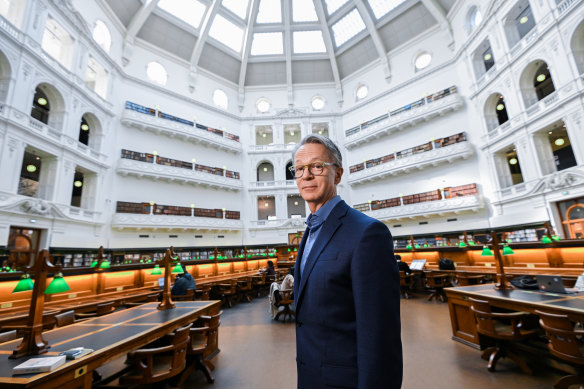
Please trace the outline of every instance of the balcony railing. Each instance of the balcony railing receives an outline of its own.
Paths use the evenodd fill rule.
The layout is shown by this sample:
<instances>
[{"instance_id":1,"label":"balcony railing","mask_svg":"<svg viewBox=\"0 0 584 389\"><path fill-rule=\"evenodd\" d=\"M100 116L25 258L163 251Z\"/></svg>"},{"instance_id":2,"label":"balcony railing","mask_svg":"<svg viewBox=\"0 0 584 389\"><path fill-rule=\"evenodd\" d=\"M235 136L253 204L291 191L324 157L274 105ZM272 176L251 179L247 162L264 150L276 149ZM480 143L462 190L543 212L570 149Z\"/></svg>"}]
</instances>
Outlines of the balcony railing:
<instances>
[{"instance_id":1,"label":"balcony railing","mask_svg":"<svg viewBox=\"0 0 584 389\"><path fill-rule=\"evenodd\" d=\"M534 26L532 30L528 32L525 36L510 49L509 54L512 61L518 58L523 52L529 48L536 42L540 40L542 33L546 31L546 30L553 20L550 13L547 15Z\"/></svg>"},{"instance_id":2,"label":"balcony railing","mask_svg":"<svg viewBox=\"0 0 584 389\"><path fill-rule=\"evenodd\" d=\"M574 5L580 2L582 0L562 0L557 6L557 10L558 16L563 14L567 11Z\"/></svg>"},{"instance_id":3,"label":"balcony railing","mask_svg":"<svg viewBox=\"0 0 584 389\"><path fill-rule=\"evenodd\" d=\"M119 229L154 229L175 230L198 229L222 231L233 230L240 230L244 227L242 220L212 218L168 215L153 215L117 213L113 215L112 224L112 228Z\"/></svg>"},{"instance_id":4,"label":"balcony railing","mask_svg":"<svg viewBox=\"0 0 584 389\"><path fill-rule=\"evenodd\" d=\"M305 217L298 218L294 218L271 220L260 220L250 221L250 230L258 230L267 229L265 230L274 229L294 229L296 230L305 228Z\"/></svg>"},{"instance_id":5,"label":"balcony railing","mask_svg":"<svg viewBox=\"0 0 584 389\"><path fill-rule=\"evenodd\" d=\"M179 182L184 182L206 186L213 188L220 188L238 191L242 189L243 185L241 180L191 169L186 169L178 167L162 165L153 163L133 160L124 158L120 158L117 167L117 172L123 175L129 175L141 177L145 176L156 179L167 180L171 180Z\"/></svg>"},{"instance_id":6,"label":"balcony railing","mask_svg":"<svg viewBox=\"0 0 584 389\"><path fill-rule=\"evenodd\" d=\"M471 195L467 196L453 198L427 202L418 203L380 209L380 210L365 212L366 214L379 220L399 220L405 218L409 218L422 217L426 218L430 216L443 215L449 213L475 212L483 207L483 203L482 198L478 195Z\"/></svg>"},{"instance_id":7,"label":"balcony railing","mask_svg":"<svg viewBox=\"0 0 584 389\"><path fill-rule=\"evenodd\" d=\"M449 163L458 159L466 159L474 153L472 145L468 141L464 141L445 147L439 148L393 160L350 174L348 182L352 185L360 184L381 179L385 177L408 172L410 170L436 166L440 164Z\"/></svg>"},{"instance_id":8,"label":"balcony railing","mask_svg":"<svg viewBox=\"0 0 584 389\"><path fill-rule=\"evenodd\" d=\"M0 15L0 29L5 31L7 34L11 36L16 40L20 42L22 41L23 34L4 17Z\"/></svg>"},{"instance_id":9,"label":"balcony railing","mask_svg":"<svg viewBox=\"0 0 584 389\"><path fill-rule=\"evenodd\" d=\"M132 126L140 129L170 136L178 136L195 143L202 143L220 149L236 153L242 152L242 147L238 137L232 134L181 119L177 120L169 119L170 115L165 114L154 109L138 105L130 102L126 102L126 108L122 115L121 122L126 125Z\"/></svg>"},{"instance_id":10,"label":"balcony railing","mask_svg":"<svg viewBox=\"0 0 584 389\"><path fill-rule=\"evenodd\" d=\"M255 181L249 183L249 189L252 190L273 189L292 188L296 189L296 184L295 180L280 180L276 181Z\"/></svg>"},{"instance_id":11,"label":"balcony railing","mask_svg":"<svg viewBox=\"0 0 584 389\"><path fill-rule=\"evenodd\" d=\"M390 114L386 114L346 131L346 141L345 146L350 149L374 140L381 136L389 134L403 129L409 126L412 126L421 121L427 120L433 117L443 115L448 112L457 110L461 108L463 104L463 100L458 95L455 87L451 87L449 93L429 101L425 98L394 111Z\"/></svg>"},{"instance_id":12,"label":"balcony railing","mask_svg":"<svg viewBox=\"0 0 584 389\"><path fill-rule=\"evenodd\" d=\"M68 222L72 221L76 222L98 224L102 224L102 213L94 210L76 207L69 205L55 202L34 197L25 196L7 192L0 192L0 210L4 213L11 213L25 215L27 218L57 220Z\"/></svg>"},{"instance_id":13,"label":"balcony railing","mask_svg":"<svg viewBox=\"0 0 584 389\"><path fill-rule=\"evenodd\" d=\"M250 145L248 149L249 153L255 153L278 152L288 152L293 150L296 145L291 143L289 144L281 144L259 145Z\"/></svg>"}]
</instances>

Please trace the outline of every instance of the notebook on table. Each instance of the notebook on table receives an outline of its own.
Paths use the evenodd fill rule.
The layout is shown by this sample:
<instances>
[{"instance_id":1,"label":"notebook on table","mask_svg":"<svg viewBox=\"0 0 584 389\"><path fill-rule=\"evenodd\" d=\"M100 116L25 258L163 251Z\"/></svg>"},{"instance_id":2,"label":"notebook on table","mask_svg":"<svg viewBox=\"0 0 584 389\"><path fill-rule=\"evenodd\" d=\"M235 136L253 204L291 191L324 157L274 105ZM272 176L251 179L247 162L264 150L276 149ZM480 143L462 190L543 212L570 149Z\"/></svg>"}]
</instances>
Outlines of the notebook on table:
<instances>
[{"instance_id":1,"label":"notebook on table","mask_svg":"<svg viewBox=\"0 0 584 389\"><path fill-rule=\"evenodd\" d=\"M580 289L574 288L566 288L563 283L561 276L553 275L536 275L536 279L538 284L539 290L545 292L558 293L567 294L578 293Z\"/></svg>"}]
</instances>

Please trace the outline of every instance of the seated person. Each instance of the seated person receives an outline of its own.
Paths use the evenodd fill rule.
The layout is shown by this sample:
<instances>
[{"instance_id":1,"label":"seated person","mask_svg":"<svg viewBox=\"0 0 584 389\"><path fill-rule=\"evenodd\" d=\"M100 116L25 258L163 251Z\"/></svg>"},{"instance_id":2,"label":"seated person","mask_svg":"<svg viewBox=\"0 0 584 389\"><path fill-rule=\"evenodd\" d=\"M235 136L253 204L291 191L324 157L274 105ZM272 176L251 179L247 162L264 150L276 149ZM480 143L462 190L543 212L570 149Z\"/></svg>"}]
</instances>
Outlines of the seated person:
<instances>
[{"instance_id":1,"label":"seated person","mask_svg":"<svg viewBox=\"0 0 584 389\"><path fill-rule=\"evenodd\" d=\"M399 271L404 271L406 275L407 274L411 274L411 270L409 266L406 262L401 261L401 257L400 255L396 255L394 256L397 262Z\"/></svg>"},{"instance_id":2,"label":"seated person","mask_svg":"<svg viewBox=\"0 0 584 389\"><path fill-rule=\"evenodd\" d=\"M267 264L267 268L264 270L264 274L265 272L267 276L275 276L276 273L273 261L269 260L268 260Z\"/></svg>"},{"instance_id":3,"label":"seated person","mask_svg":"<svg viewBox=\"0 0 584 389\"><path fill-rule=\"evenodd\" d=\"M284 291L293 290L294 282L294 267L290 267L288 274L286 275L281 284L280 289L282 291Z\"/></svg>"},{"instance_id":4,"label":"seated person","mask_svg":"<svg viewBox=\"0 0 584 389\"><path fill-rule=\"evenodd\" d=\"M187 290L196 290L196 284L194 278L187 272L185 271L181 274L177 274L174 284L171 289L171 295L178 296L183 296L187 294Z\"/></svg>"}]
</instances>

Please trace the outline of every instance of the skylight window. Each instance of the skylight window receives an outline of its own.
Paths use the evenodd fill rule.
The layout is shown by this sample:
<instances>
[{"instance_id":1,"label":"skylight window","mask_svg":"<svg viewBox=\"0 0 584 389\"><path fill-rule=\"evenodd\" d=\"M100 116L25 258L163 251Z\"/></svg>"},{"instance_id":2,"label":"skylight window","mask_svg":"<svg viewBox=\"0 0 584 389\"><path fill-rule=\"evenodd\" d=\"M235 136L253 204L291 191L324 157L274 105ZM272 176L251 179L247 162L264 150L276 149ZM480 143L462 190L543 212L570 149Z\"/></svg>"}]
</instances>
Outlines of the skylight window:
<instances>
[{"instance_id":1,"label":"skylight window","mask_svg":"<svg viewBox=\"0 0 584 389\"><path fill-rule=\"evenodd\" d=\"M195 28L199 27L206 9L205 5L196 0L160 0L157 5L160 8L168 12L174 16L184 21Z\"/></svg>"},{"instance_id":2,"label":"skylight window","mask_svg":"<svg viewBox=\"0 0 584 389\"><path fill-rule=\"evenodd\" d=\"M216 106L225 110L227 110L228 106L228 98L226 94L223 90L219 89L216 89L213 94L213 101Z\"/></svg>"},{"instance_id":3,"label":"skylight window","mask_svg":"<svg viewBox=\"0 0 584 389\"><path fill-rule=\"evenodd\" d=\"M222 6L228 9L234 13L241 18L244 19L246 18L248 3L249 5L249 0L222 0Z\"/></svg>"},{"instance_id":4,"label":"skylight window","mask_svg":"<svg viewBox=\"0 0 584 389\"><path fill-rule=\"evenodd\" d=\"M294 53L321 53L326 51L324 42L322 34L322 31L319 30L315 31L297 31L293 32L293 49Z\"/></svg>"},{"instance_id":5,"label":"skylight window","mask_svg":"<svg viewBox=\"0 0 584 389\"><path fill-rule=\"evenodd\" d=\"M293 22L302 22L317 21L318 19L314 6L313 0L293 0L292 6Z\"/></svg>"},{"instance_id":6,"label":"skylight window","mask_svg":"<svg viewBox=\"0 0 584 389\"><path fill-rule=\"evenodd\" d=\"M111 35L108 28L103 21L97 20L94 27L93 34L93 39L108 53L111 45Z\"/></svg>"},{"instance_id":7,"label":"skylight window","mask_svg":"<svg viewBox=\"0 0 584 389\"><path fill-rule=\"evenodd\" d=\"M327 11L329 15L333 14L333 13L346 3L349 0L326 0Z\"/></svg>"},{"instance_id":8,"label":"skylight window","mask_svg":"<svg viewBox=\"0 0 584 389\"><path fill-rule=\"evenodd\" d=\"M149 62L146 69L147 78L151 81L157 83L161 85L166 85L167 79L167 72L165 68L160 63L156 62Z\"/></svg>"},{"instance_id":9,"label":"skylight window","mask_svg":"<svg viewBox=\"0 0 584 389\"><path fill-rule=\"evenodd\" d=\"M242 29L226 19L222 15L217 15L214 20L212 25L209 31L209 35L225 45L239 53L241 52L242 41L244 33Z\"/></svg>"},{"instance_id":10,"label":"skylight window","mask_svg":"<svg viewBox=\"0 0 584 389\"><path fill-rule=\"evenodd\" d=\"M366 26L365 25L357 9L354 9L332 26L332 28L336 46L338 47L360 32L364 30Z\"/></svg>"},{"instance_id":11,"label":"skylight window","mask_svg":"<svg viewBox=\"0 0 584 389\"><path fill-rule=\"evenodd\" d=\"M253 40L251 50L251 55L266 55L283 54L283 38L281 32L276 32L274 33L254 33Z\"/></svg>"},{"instance_id":12,"label":"skylight window","mask_svg":"<svg viewBox=\"0 0 584 389\"><path fill-rule=\"evenodd\" d=\"M281 0L260 0L259 9L257 19L257 23L279 23L282 21L281 12Z\"/></svg>"},{"instance_id":13,"label":"skylight window","mask_svg":"<svg viewBox=\"0 0 584 389\"><path fill-rule=\"evenodd\" d=\"M393 9L405 1L406 0L368 0L370 6L376 18L379 19Z\"/></svg>"}]
</instances>

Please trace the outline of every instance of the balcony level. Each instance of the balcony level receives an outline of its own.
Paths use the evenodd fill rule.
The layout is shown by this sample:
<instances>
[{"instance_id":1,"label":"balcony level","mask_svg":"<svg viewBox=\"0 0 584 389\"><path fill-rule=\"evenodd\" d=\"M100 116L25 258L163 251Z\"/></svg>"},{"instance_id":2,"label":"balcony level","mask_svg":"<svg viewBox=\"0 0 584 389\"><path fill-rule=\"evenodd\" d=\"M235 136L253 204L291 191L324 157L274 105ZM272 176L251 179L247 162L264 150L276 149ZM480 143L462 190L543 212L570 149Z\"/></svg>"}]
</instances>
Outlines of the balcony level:
<instances>
[{"instance_id":1,"label":"balcony level","mask_svg":"<svg viewBox=\"0 0 584 389\"><path fill-rule=\"evenodd\" d=\"M207 131L195 125L195 126L181 122L168 119L163 116L159 117L158 115L146 113L142 111L127 108L122 112L121 123L144 131L149 131L158 135L162 134L170 137L199 144L234 153L242 153L242 147L240 142L229 137L227 133L220 134L217 132Z\"/></svg>"},{"instance_id":2,"label":"balcony level","mask_svg":"<svg viewBox=\"0 0 584 389\"><path fill-rule=\"evenodd\" d=\"M291 143L289 144L280 144L258 145L250 145L248 149L248 153L252 154L263 153L269 153L288 152L292 152L296 144Z\"/></svg>"},{"instance_id":3,"label":"balcony level","mask_svg":"<svg viewBox=\"0 0 584 389\"><path fill-rule=\"evenodd\" d=\"M460 109L463 105L463 100L457 92L456 87L450 87L443 91L433 94L383 115L368 121L356 127L350 129L345 132L345 145L349 150L367 143L374 141L379 138L416 125L421 122L428 121L437 116L442 116Z\"/></svg>"},{"instance_id":4,"label":"balcony level","mask_svg":"<svg viewBox=\"0 0 584 389\"><path fill-rule=\"evenodd\" d=\"M297 186L295 180L280 180L276 181L259 181L249 182L249 191L260 191L280 189L294 189L297 193Z\"/></svg>"},{"instance_id":5,"label":"balcony level","mask_svg":"<svg viewBox=\"0 0 584 389\"><path fill-rule=\"evenodd\" d=\"M147 177L156 180L160 180L169 182L186 183L212 188L225 189L235 191L241 190L243 186L241 180L191 169L188 169L172 166L161 165L156 163L139 161L123 158L119 158L116 170L119 174L124 176Z\"/></svg>"},{"instance_id":6,"label":"balcony level","mask_svg":"<svg viewBox=\"0 0 584 389\"><path fill-rule=\"evenodd\" d=\"M219 232L224 231L235 231L243 229L243 222L239 220L186 216L166 215L137 214L117 213L113 215L112 224L112 228L118 230L162 230L169 231L173 230L180 231L189 230Z\"/></svg>"},{"instance_id":7,"label":"balcony level","mask_svg":"<svg viewBox=\"0 0 584 389\"><path fill-rule=\"evenodd\" d=\"M102 213L94 210L86 209L42 199L26 196L5 192L0 192L0 211L3 215L12 214L16 217L20 216L29 220L38 220L42 225L42 221L54 221L73 222L95 224L103 224L102 217Z\"/></svg>"},{"instance_id":8,"label":"balcony level","mask_svg":"<svg viewBox=\"0 0 584 389\"><path fill-rule=\"evenodd\" d=\"M435 201L431 201L385 208L379 210L364 212L369 216L385 222L392 221L396 221L408 219L425 218L436 216L442 216L452 214L457 214L469 212L477 212L483 208L483 199L479 194L445 199Z\"/></svg>"},{"instance_id":9,"label":"balcony level","mask_svg":"<svg viewBox=\"0 0 584 389\"><path fill-rule=\"evenodd\" d=\"M288 230L292 229L297 230L304 230L306 227L305 220L307 218L301 217L299 218L278 219L274 220L256 220L250 221L249 229L250 231L257 230Z\"/></svg>"},{"instance_id":10,"label":"balcony level","mask_svg":"<svg viewBox=\"0 0 584 389\"><path fill-rule=\"evenodd\" d=\"M107 156L81 143L77 140L64 134L60 131L32 117L28 114L6 105L0 105L0 121L5 121L21 129L29 135L39 137L55 146L60 147L90 162L96 163L103 167L107 167Z\"/></svg>"},{"instance_id":11,"label":"balcony level","mask_svg":"<svg viewBox=\"0 0 584 389\"><path fill-rule=\"evenodd\" d=\"M413 170L421 170L452 162L459 159L467 159L474 153L473 148L470 142L466 140L446 147L436 148L420 153L407 156L384 163L349 174L349 185L355 185L362 184L383 179L389 176L394 176L407 173Z\"/></svg>"}]
</instances>

